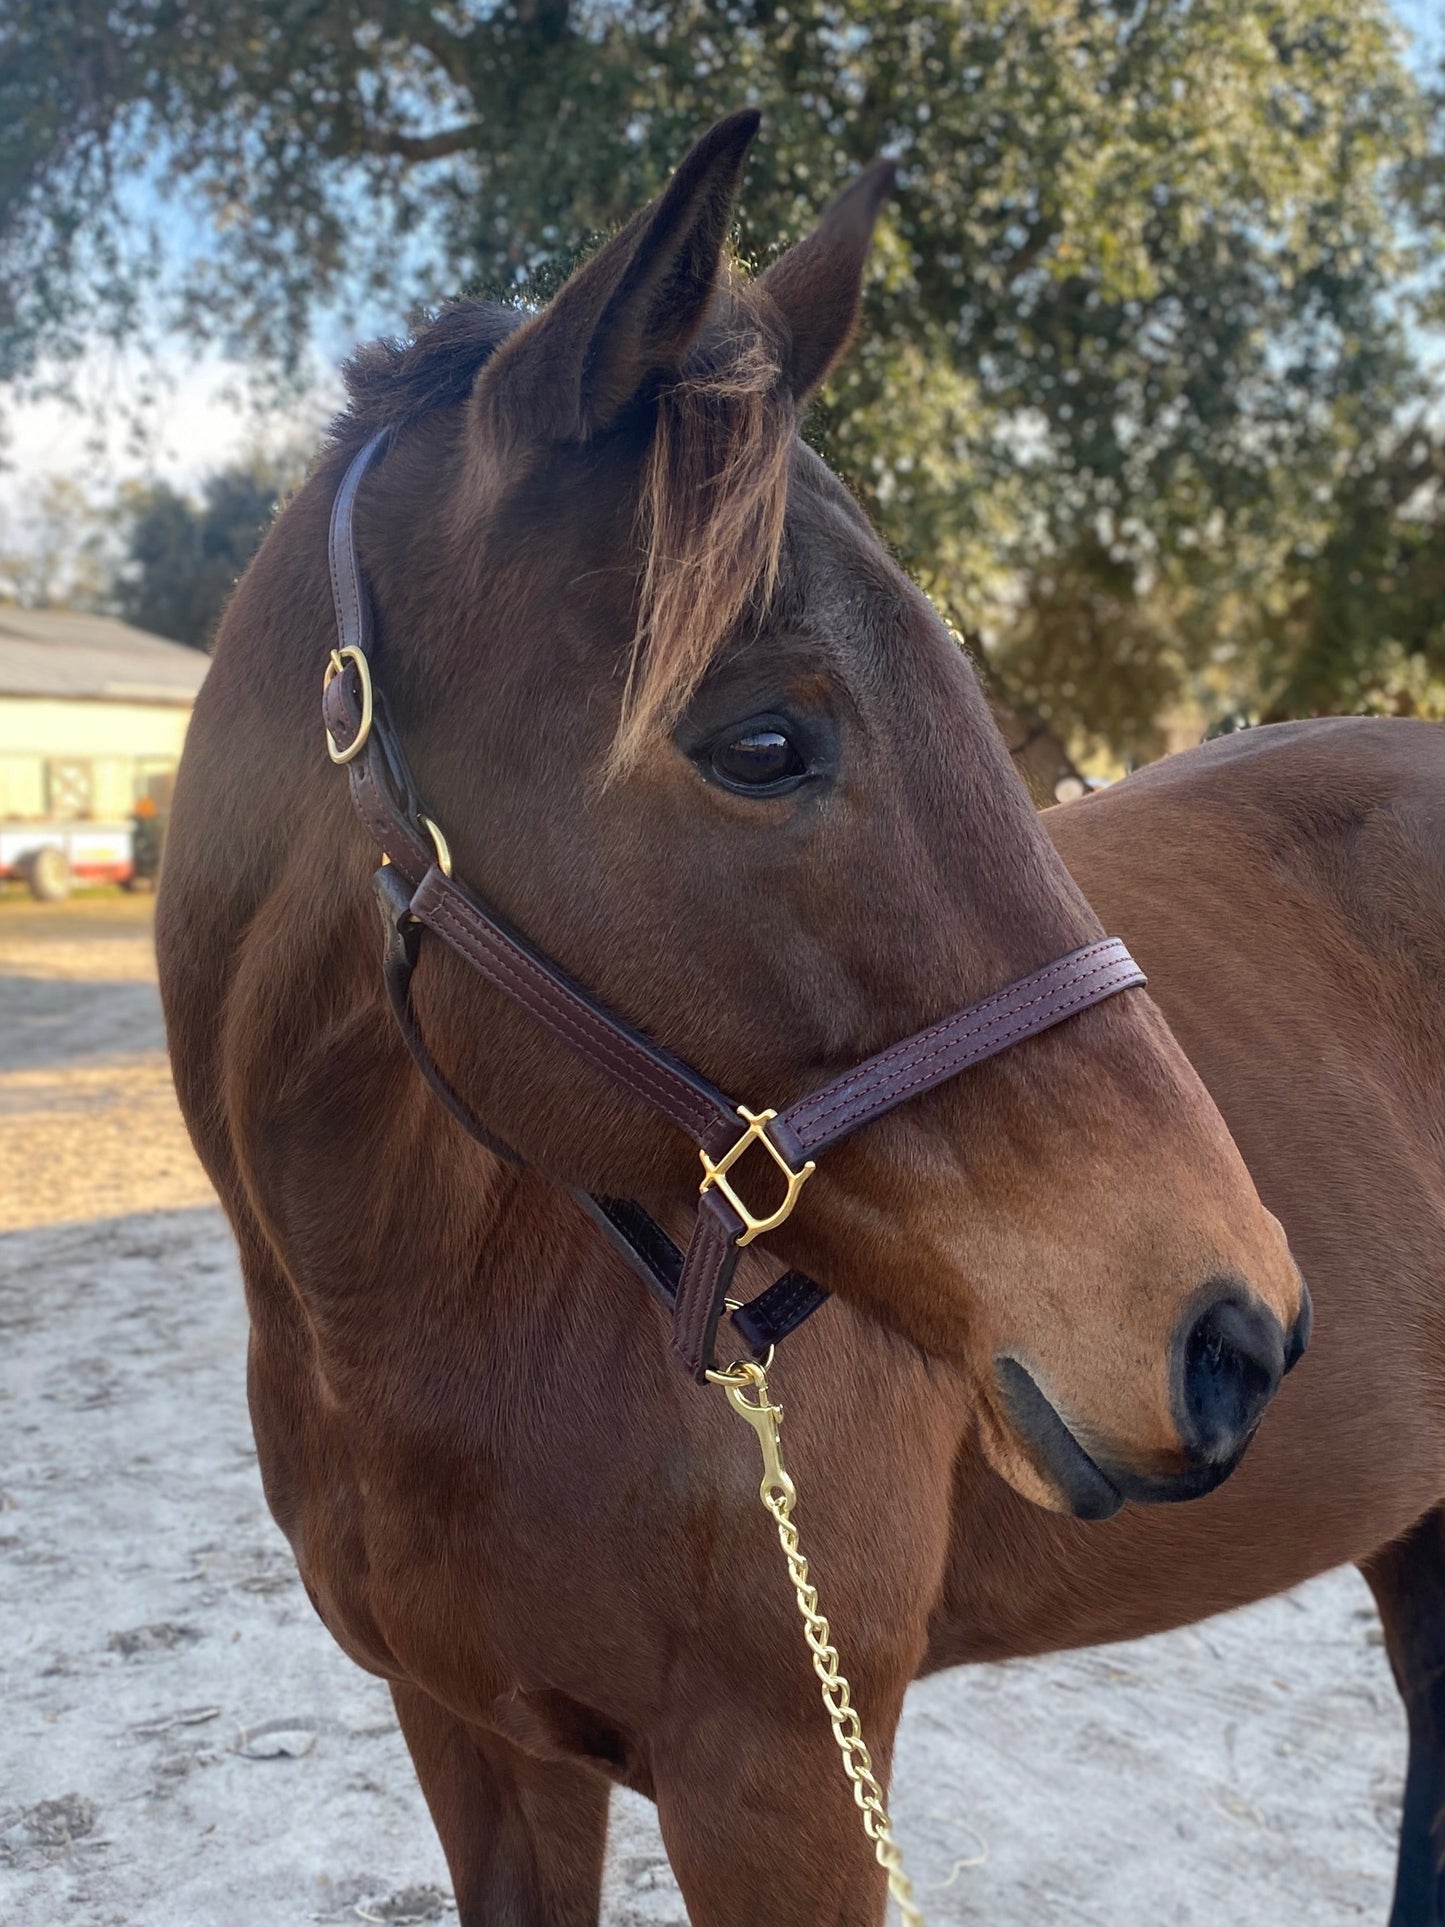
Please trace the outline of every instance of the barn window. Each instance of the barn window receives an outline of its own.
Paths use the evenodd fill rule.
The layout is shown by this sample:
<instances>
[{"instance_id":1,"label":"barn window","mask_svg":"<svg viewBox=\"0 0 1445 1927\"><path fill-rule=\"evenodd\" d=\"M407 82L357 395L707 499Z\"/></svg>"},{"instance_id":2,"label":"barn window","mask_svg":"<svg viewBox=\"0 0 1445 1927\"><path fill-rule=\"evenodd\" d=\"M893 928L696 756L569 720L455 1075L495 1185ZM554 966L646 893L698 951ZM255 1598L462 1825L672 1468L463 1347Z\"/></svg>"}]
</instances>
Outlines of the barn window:
<instances>
[{"instance_id":1,"label":"barn window","mask_svg":"<svg viewBox=\"0 0 1445 1927\"><path fill-rule=\"evenodd\" d=\"M61 819L89 817L93 812L94 783L93 768L89 761L62 759L50 759L46 766L48 814Z\"/></svg>"}]
</instances>

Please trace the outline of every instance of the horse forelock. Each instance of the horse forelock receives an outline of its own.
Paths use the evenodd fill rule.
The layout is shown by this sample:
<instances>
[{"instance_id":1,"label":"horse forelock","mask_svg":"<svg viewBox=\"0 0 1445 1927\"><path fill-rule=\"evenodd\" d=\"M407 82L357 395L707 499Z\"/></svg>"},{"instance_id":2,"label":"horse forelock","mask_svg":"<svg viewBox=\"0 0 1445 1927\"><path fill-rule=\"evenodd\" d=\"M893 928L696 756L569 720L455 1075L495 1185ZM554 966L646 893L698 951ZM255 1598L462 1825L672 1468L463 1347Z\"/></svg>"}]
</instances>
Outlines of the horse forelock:
<instances>
[{"instance_id":1,"label":"horse forelock","mask_svg":"<svg viewBox=\"0 0 1445 1927\"><path fill-rule=\"evenodd\" d=\"M784 375L780 323L765 292L730 275L719 289L709 321L678 372L656 394L654 429L644 455L638 493L637 543L642 565L638 617L629 652L620 721L609 764L612 775L629 767L649 740L676 720L724 642L751 608L762 612L775 585L782 539L796 413ZM351 450L380 429L405 427L438 409L466 401L481 368L527 315L493 304L470 300L442 310L409 340L385 339L360 347L343 369L350 406L333 426L333 444Z\"/></svg>"},{"instance_id":2,"label":"horse forelock","mask_svg":"<svg viewBox=\"0 0 1445 1927\"><path fill-rule=\"evenodd\" d=\"M712 320L677 376L658 393L656 426L645 459L638 509L643 578L620 721L610 764L613 774L626 768L655 733L676 721L724 642L749 610L763 611L777 582L796 412L783 374L778 322L763 291L731 281L722 289Z\"/></svg>"}]
</instances>

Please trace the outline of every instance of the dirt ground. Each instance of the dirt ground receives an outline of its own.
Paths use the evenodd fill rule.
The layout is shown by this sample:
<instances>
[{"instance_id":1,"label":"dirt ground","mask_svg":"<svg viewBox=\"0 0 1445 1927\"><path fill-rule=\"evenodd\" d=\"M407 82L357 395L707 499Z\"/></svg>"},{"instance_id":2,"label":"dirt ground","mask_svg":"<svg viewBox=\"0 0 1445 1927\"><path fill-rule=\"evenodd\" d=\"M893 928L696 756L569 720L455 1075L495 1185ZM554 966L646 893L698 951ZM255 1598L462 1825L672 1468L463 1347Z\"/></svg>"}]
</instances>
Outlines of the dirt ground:
<instances>
[{"instance_id":1,"label":"dirt ground","mask_svg":"<svg viewBox=\"0 0 1445 1927\"><path fill-rule=\"evenodd\" d=\"M165 1070L146 903L104 896L48 911L9 897L0 900L0 1919L24 1927L294 1927L313 1922L444 1920L451 1912L444 1867L381 1685L350 1666L313 1617L261 1498L244 1399L245 1318L230 1239L186 1142ZM1403 1757L1403 1725L1367 1592L1351 1572L1202 1627L1124 1647L950 1675L916 1687L905 1717L895 1783L895 1820L931 1923L1045 1924L1108 1923L1110 1927L1323 1927L1386 1920ZM606 1927L673 1927L685 1920L648 1807L616 1800Z\"/></svg>"}]
</instances>

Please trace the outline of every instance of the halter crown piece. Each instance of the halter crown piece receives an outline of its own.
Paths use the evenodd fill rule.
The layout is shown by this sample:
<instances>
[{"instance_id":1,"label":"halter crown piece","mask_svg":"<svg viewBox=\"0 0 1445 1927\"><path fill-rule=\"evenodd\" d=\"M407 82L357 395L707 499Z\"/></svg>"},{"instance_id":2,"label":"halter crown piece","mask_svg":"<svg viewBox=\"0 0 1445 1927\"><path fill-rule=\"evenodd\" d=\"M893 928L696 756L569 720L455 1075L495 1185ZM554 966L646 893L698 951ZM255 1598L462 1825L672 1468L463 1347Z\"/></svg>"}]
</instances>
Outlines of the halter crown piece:
<instances>
[{"instance_id":1,"label":"halter crown piece","mask_svg":"<svg viewBox=\"0 0 1445 1927\"><path fill-rule=\"evenodd\" d=\"M421 801L382 694L372 677L374 618L354 539L354 507L362 478L386 450L387 430L372 437L351 462L332 506L329 560L338 636L324 676L323 717L330 756L347 769L353 807L385 859L373 878L384 927L384 977L393 1014L416 1065L437 1098L478 1142L516 1165L523 1160L474 1116L431 1058L412 1007L410 985L424 931L431 932L542 1027L631 1096L682 1129L698 1147L702 1176L697 1214L686 1254L637 1203L573 1190L572 1195L673 1317L672 1350L698 1383L713 1365L718 1326L725 1306L741 1345L755 1357L792 1331L827 1299L825 1288L794 1270L739 1308L727 1298L740 1248L784 1223L823 1152L862 1126L987 1059L1146 979L1121 941L1107 938L1082 948L875 1055L784 1110L749 1111L607 1009L453 876L447 841ZM733 1165L756 1142L773 1159L781 1184L781 1202L757 1216L732 1183Z\"/></svg>"}]
</instances>

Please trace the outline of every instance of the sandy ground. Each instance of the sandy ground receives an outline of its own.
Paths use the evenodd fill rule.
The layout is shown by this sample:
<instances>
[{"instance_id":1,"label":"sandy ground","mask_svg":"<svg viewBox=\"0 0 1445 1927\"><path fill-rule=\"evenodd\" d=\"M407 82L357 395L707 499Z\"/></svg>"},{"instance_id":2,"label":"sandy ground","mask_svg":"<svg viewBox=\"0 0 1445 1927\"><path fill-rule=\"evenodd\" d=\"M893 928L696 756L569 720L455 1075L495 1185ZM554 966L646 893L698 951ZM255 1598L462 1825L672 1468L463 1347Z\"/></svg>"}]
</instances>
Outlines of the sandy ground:
<instances>
[{"instance_id":1,"label":"sandy ground","mask_svg":"<svg viewBox=\"0 0 1445 1927\"><path fill-rule=\"evenodd\" d=\"M445 1868L381 1686L345 1661L313 1617L261 1498L243 1395L244 1313L230 1240L186 1143L167 1078L150 958L148 905L110 897L51 911L0 899L0 1923L38 1927L298 1927L311 1922L446 1920ZM897 1827L932 1923L1109 1923L1111 1927L1317 1927L1387 1918L1404 1730L1367 1592L1352 1572L1200 1628L1125 1647L950 1675L915 1688L904 1722L893 1802ZM683 1922L650 1808L626 1797L615 1802L606 1927Z\"/></svg>"}]
</instances>

